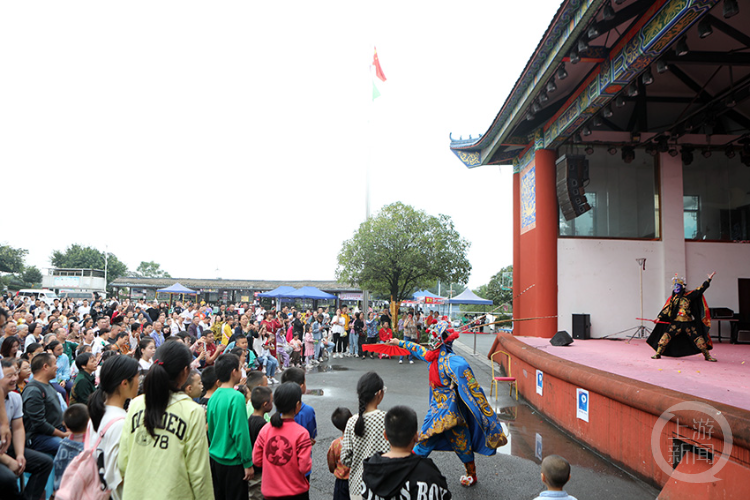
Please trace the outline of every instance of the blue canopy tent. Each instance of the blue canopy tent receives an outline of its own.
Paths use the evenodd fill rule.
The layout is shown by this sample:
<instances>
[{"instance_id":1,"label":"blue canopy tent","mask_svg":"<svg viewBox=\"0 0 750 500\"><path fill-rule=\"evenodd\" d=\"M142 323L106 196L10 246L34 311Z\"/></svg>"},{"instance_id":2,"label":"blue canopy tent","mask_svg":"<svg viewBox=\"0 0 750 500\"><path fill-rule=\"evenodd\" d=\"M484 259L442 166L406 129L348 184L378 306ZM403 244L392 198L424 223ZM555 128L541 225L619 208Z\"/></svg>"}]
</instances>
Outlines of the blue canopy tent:
<instances>
[{"instance_id":1,"label":"blue canopy tent","mask_svg":"<svg viewBox=\"0 0 750 500\"><path fill-rule=\"evenodd\" d=\"M483 305L489 305L493 304L492 300L484 299L474 294L471 290L467 288L466 290L457 296L447 301L450 304L460 304Z\"/></svg>"},{"instance_id":2,"label":"blue canopy tent","mask_svg":"<svg viewBox=\"0 0 750 500\"><path fill-rule=\"evenodd\" d=\"M258 294L259 297L273 298L277 298L288 295L287 294L296 290L294 287L282 285L271 291Z\"/></svg>"},{"instance_id":3,"label":"blue canopy tent","mask_svg":"<svg viewBox=\"0 0 750 500\"><path fill-rule=\"evenodd\" d=\"M280 295L280 297L296 299L326 300L336 299L335 295L324 292L315 287L309 286L304 286L297 290Z\"/></svg>"},{"instance_id":4,"label":"blue canopy tent","mask_svg":"<svg viewBox=\"0 0 750 500\"><path fill-rule=\"evenodd\" d=\"M176 282L175 284L167 288L157 290L158 293L183 294L193 294L197 295L198 292L187 288Z\"/></svg>"},{"instance_id":5,"label":"blue canopy tent","mask_svg":"<svg viewBox=\"0 0 750 500\"><path fill-rule=\"evenodd\" d=\"M445 299L445 297L442 297L426 290L421 290L416 292L415 292L413 296L414 300L418 300L427 297L441 299Z\"/></svg>"},{"instance_id":6,"label":"blue canopy tent","mask_svg":"<svg viewBox=\"0 0 750 500\"><path fill-rule=\"evenodd\" d=\"M174 294L189 295L198 295L198 292L185 287L179 283L176 283L171 286L167 288L157 290L157 294L160 293L170 293L170 306L172 302L172 297ZM197 302L197 296L196 299Z\"/></svg>"}]
</instances>

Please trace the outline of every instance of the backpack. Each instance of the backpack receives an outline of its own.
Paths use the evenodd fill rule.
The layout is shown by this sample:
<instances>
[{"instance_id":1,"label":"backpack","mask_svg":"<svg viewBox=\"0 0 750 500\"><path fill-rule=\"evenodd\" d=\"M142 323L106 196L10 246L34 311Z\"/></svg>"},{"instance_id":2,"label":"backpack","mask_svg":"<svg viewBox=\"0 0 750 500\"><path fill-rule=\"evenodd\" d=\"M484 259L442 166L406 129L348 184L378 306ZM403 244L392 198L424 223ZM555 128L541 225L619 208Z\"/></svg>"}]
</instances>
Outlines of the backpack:
<instances>
[{"instance_id":1,"label":"backpack","mask_svg":"<svg viewBox=\"0 0 750 500\"><path fill-rule=\"evenodd\" d=\"M64 472L59 490L55 493L55 498L59 500L106 500L110 498L111 491L107 486L104 476L104 459L103 454L98 454L98 446L109 428L116 422L125 419L121 417L111 420L98 434L98 438L92 447L87 448L72 460Z\"/></svg>"}]
</instances>

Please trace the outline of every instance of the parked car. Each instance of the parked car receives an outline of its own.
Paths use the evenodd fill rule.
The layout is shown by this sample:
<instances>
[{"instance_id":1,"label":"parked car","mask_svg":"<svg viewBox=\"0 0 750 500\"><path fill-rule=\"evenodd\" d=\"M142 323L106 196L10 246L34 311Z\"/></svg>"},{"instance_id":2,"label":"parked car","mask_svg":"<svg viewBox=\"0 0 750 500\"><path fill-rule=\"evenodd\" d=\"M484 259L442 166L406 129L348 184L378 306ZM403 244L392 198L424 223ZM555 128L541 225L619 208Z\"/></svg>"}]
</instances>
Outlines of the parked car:
<instances>
[{"instance_id":1,"label":"parked car","mask_svg":"<svg viewBox=\"0 0 750 500\"><path fill-rule=\"evenodd\" d=\"M20 289L16 295L20 297L29 297L32 302L37 299L41 300L50 306L54 305L54 300L60 298L54 291L47 289Z\"/></svg>"}]
</instances>

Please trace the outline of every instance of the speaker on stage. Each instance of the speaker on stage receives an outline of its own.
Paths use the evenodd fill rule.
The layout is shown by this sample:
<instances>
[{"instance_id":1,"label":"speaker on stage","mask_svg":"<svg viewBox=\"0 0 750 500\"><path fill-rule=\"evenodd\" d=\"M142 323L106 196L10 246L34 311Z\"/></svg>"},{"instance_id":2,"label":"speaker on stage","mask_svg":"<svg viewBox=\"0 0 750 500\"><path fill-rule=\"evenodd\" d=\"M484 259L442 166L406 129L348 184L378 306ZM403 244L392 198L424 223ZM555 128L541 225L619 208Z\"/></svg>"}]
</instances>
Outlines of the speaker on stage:
<instances>
[{"instance_id":1,"label":"speaker on stage","mask_svg":"<svg viewBox=\"0 0 750 500\"><path fill-rule=\"evenodd\" d=\"M581 340L588 340L590 337L590 314L572 314L572 320L573 338Z\"/></svg>"},{"instance_id":2,"label":"speaker on stage","mask_svg":"<svg viewBox=\"0 0 750 500\"><path fill-rule=\"evenodd\" d=\"M589 166L588 161L584 155L565 155L556 160L556 186L558 202L561 210L566 220L571 220L590 210L591 208L587 201L585 194L584 185L588 184L589 178Z\"/></svg>"},{"instance_id":3,"label":"speaker on stage","mask_svg":"<svg viewBox=\"0 0 750 500\"><path fill-rule=\"evenodd\" d=\"M554 346L566 346L572 344L573 340L570 335L567 331L558 331L552 338L549 343Z\"/></svg>"}]
</instances>

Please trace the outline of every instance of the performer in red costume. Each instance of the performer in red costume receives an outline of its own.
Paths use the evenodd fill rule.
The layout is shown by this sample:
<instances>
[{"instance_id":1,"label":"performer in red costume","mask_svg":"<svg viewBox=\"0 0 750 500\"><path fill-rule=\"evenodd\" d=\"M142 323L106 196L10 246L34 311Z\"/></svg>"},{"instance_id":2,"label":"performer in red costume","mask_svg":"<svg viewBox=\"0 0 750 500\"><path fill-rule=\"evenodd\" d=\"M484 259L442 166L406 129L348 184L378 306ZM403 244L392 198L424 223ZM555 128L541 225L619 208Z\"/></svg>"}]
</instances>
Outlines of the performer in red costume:
<instances>
[{"instance_id":1,"label":"performer in red costume","mask_svg":"<svg viewBox=\"0 0 750 500\"><path fill-rule=\"evenodd\" d=\"M467 473L460 478L462 486L473 486L477 481L474 453L491 456L495 454L497 448L507 443L507 438L495 413L489 404L467 361L453 352L452 344L459 334L453 331L447 320L437 321L432 319L432 324L427 326L432 338L431 345L432 349L428 350L418 344L393 338L390 343L410 351L414 357L429 363L430 403L414 453L426 457L433 451L454 451L464 464Z\"/></svg>"}]
</instances>

